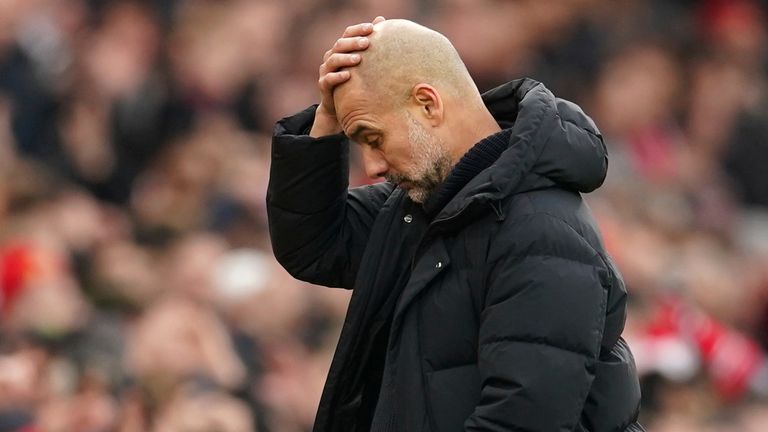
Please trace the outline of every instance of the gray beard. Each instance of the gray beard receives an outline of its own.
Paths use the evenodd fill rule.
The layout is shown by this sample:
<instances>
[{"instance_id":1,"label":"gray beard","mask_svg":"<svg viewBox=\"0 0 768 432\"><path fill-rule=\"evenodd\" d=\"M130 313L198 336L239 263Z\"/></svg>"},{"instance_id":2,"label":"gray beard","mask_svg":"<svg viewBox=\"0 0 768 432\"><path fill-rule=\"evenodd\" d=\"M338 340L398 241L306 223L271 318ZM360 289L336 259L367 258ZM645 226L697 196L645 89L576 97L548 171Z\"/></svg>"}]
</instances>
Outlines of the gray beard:
<instances>
[{"instance_id":1,"label":"gray beard","mask_svg":"<svg viewBox=\"0 0 768 432\"><path fill-rule=\"evenodd\" d=\"M410 175L395 173L386 175L385 180L398 185L404 183L409 185L407 192L412 201L422 204L427 201L448 175L452 167L451 159L444 144L426 131L423 127L407 110L406 114L409 124L409 139L411 150L411 160L416 161L413 171Z\"/></svg>"},{"instance_id":2,"label":"gray beard","mask_svg":"<svg viewBox=\"0 0 768 432\"><path fill-rule=\"evenodd\" d=\"M416 179L400 174L389 174L385 176L386 180L394 184L399 185L406 182L409 186L406 190L408 195L411 200L417 203L422 204L427 201L432 194L438 189L445 179L450 171L451 167L451 163L450 158L446 155L441 155L438 159L434 161L427 171L420 178Z\"/></svg>"}]
</instances>

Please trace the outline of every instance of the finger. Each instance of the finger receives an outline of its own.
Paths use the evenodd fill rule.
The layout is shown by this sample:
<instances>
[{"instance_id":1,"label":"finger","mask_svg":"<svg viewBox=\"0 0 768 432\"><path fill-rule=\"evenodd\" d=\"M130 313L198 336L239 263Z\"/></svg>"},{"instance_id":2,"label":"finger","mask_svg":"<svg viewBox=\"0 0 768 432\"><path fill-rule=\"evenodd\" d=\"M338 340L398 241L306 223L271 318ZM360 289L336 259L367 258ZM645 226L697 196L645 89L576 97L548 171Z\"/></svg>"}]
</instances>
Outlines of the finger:
<instances>
[{"instance_id":1,"label":"finger","mask_svg":"<svg viewBox=\"0 0 768 432\"><path fill-rule=\"evenodd\" d=\"M345 67L356 66L360 62L361 58L360 54L334 53L328 59L324 64L326 72L334 72L341 68Z\"/></svg>"},{"instance_id":2,"label":"finger","mask_svg":"<svg viewBox=\"0 0 768 432\"><path fill-rule=\"evenodd\" d=\"M326 62L331 55L333 54L333 50L331 49L327 51L326 51L323 57L323 62Z\"/></svg>"},{"instance_id":3,"label":"finger","mask_svg":"<svg viewBox=\"0 0 768 432\"><path fill-rule=\"evenodd\" d=\"M373 24L377 24L386 20L383 16L377 16L372 22Z\"/></svg>"},{"instance_id":4,"label":"finger","mask_svg":"<svg viewBox=\"0 0 768 432\"><path fill-rule=\"evenodd\" d=\"M350 38L341 38L337 40L333 47L331 51L338 53L343 53L361 50L367 48L369 44L369 39L366 37L354 37Z\"/></svg>"},{"instance_id":5,"label":"finger","mask_svg":"<svg viewBox=\"0 0 768 432\"><path fill-rule=\"evenodd\" d=\"M354 25L347 27L345 31L342 36L343 37L364 36L370 34L373 30L373 24L369 23L362 23L360 24Z\"/></svg>"},{"instance_id":6,"label":"finger","mask_svg":"<svg viewBox=\"0 0 768 432\"><path fill-rule=\"evenodd\" d=\"M332 91L335 87L348 80L351 76L349 71L344 70L344 71L330 73L326 74L319 79L319 85L322 91L328 92Z\"/></svg>"}]
</instances>

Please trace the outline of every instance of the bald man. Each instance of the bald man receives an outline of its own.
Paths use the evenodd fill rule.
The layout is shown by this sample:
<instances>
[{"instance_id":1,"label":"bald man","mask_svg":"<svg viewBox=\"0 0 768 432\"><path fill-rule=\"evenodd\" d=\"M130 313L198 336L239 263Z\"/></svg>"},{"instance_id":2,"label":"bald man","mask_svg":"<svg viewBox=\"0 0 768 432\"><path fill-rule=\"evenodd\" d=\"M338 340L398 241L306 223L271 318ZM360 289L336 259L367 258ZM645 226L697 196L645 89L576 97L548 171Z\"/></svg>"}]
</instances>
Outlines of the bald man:
<instances>
[{"instance_id":1,"label":"bald man","mask_svg":"<svg viewBox=\"0 0 768 432\"><path fill-rule=\"evenodd\" d=\"M267 203L272 244L277 259L295 277L312 283L354 290L315 421L314 431L643 431L637 422L640 394L633 358L621 335L624 326L626 293L620 274L605 251L595 223L580 195L601 186L607 167L605 147L596 125L575 104L555 98L542 84L528 79L516 80L481 95L453 46L443 35L410 21L377 19L372 23L351 26L325 55L319 73L320 104L278 122L275 129ZM367 175L384 182L348 189L350 141L359 148Z\"/></svg>"}]
</instances>

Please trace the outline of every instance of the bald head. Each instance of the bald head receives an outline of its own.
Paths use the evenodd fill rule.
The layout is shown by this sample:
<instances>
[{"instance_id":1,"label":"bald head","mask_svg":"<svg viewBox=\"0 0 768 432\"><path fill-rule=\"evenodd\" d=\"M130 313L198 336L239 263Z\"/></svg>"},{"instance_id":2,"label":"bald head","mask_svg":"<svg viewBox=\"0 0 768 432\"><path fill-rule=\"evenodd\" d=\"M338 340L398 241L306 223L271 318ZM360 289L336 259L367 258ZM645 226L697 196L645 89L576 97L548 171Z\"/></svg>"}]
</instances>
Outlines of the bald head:
<instances>
[{"instance_id":1,"label":"bald head","mask_svg":"<svg viewBox=\"0 0 768 432\"><path fill-rule=\"evenodd\" d=\"M423 83L433 86L445 97L453 97L467 100L479 95L476 87L458 53L449 40L442 34L408 20L392 19L375 24L373 33L369 36L370 42L369 48L361 52L362 60L358 66L352 68L352 82L359 80L367 90L397 105L404 103L409 97L411 90L416 84Z\"/></svg>"},{"instance_id":2,"label":"bald head","mask_svg":"<svg viewBox=\"0 0 768 432\"><path fill-rule=\"evenodd\" d=\"M388 20L376 24L369 38L369 48L359 52L362 60L355 66L349 67L350 79L334 88L333 95L336 117L344 133L353 141L359 143L366 173L372 178L383 177L407 190L413 202L424 202L446 177L452 167L474 143L499 130L499 126L485 106L475 85L454 47L444 36L430 29L406 20Z\"/></svg>"}]
</instances>

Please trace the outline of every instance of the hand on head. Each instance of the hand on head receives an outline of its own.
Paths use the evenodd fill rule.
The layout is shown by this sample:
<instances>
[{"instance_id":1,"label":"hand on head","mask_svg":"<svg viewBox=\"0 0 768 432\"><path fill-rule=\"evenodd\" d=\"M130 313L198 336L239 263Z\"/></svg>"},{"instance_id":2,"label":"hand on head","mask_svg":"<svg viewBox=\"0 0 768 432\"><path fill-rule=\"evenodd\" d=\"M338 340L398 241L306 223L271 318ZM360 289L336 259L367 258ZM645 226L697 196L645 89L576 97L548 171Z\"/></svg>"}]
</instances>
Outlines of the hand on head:
<instances>
[{"instance_id":1,"label":"hand on head","mask_svg":"<svg viewBox=\"0 0 768 432\"><path fill-rule=\"evenodd\" d=\"M321 93L321 101L316 112L315 121L309 135L316 137L334 134L342 131L336 116L333 97L333 89L350 78L350 72L344 68L356 66L360 61L360 55L355 53L364 50L369 46L369 40L367 36L373 32L373 25L385 21L384 17L378 16L370 23L365 23L349 26L335 43L332 48L325 53L322 64L320 65L318 85Z\"/></svg>"}]
</instances>

